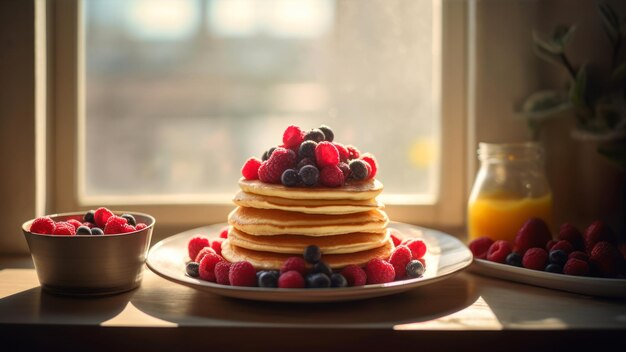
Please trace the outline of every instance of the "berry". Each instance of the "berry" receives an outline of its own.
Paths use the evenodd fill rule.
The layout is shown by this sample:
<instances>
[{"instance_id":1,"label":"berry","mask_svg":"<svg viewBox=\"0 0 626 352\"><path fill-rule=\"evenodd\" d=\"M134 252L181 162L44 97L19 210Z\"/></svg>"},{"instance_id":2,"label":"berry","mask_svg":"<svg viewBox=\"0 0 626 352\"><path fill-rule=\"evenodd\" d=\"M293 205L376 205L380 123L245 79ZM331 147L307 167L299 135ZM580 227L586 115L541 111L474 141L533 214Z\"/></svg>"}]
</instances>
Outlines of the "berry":
<instances>
[{"instance_id":1,"label":"berry","mask_svg":"<svg viewBox=\"0 0 626 352\"><path fill-rule=\"evenodd\" d=\"M264 154L262 156L262 161L264 161L268 160L271 155L276 148L277 147L271 147L271 148L264 152Z\"/></svg>"},{"instance_id":2,"label":"berry","mask_svg":"<svg viewBox=\"0 0 626 352\"><path fill-rule=\"evenodd\" d=\"M315 150L315 156L318 166L322 167L329 166L335 166L339 163L340 159L339 157L339 153L337 149L333 143L326 141L319 142Z\"/></svg>"},{"instance_id":3,"label":"berry","mask_svg":"<svg viewBox=\"0 0 626 352\"><path fill-rule=\"evenodd\" d=\"M187 275L188 275L195 278L199 277L199 263L195 262L188 262L186 266L186 271Z\"/></svg>"},{"instance_id":4,"label":"berry","mask_svg":"<svg viewBox=\"0 0 626 352\"><path fill-rule=\"evenodd\" d=\"M581 251L574 251L569 254L568 259L572 259L573 258L585 261L586 263L589 259L589 257L585 252Z\"/></svg>"},{"instance_id":5,"label":"berry","mask_svg":"<svg viewBox=\"0 0 626 352\"><path fill-rule=\"evenodd\" d=\"M315 150L317 146L316 142L312 140L305 140L300 146L298 152L298 156L302 158L314 158L315 156Z\"/></svg>"},{"instance_id":6,"label":"berry","mask_svg":"<svg viewBox=\"0 0 626 352\"><path fill-rule=\"evenodd\" d=\"M349 154L349 160L356 159L358 159L359 158L361 153L360 152L357 148L351 145L349 145L345 147L348 150Z\"/></svg>"},{"instance_id":7,"label":"berry","mask_svg":"<svg viewBox=\"0 0 626 352\"><path fill-rule=\"evenodd\" d=\"M95 236L105 235L101 228L95 227L91 229L91 234Z\"/></svg>"},{"instance_id":8,"label":"berry","mask_svg":"<svg viewBox=\"0 0 626 352\"><path fill-rule=\"evenodd\" d=\"M255 180L259 178L259 169L261 165L262 161L255 157L250 157L244 164L241 170L241 173L244 178L248 180Z\"/></svg>"},{"instance_id":9,"label":"berry","mask_svg":"<svg viewBox=\"0 0 626 352\"><path fill-rule=\"evenodd\" d=\"M304 260L309 263L316 263L320 261L321 257L321 251L319 247L319 246L314 245L310 245L305 248L303 255Z\"/></svg>"},{"instance_id":10,"label":"berry","mask_svg":"<svg viewBox=\"0 0 626 352\"><path fill-rule=\"evenodd\" d=\"M72 236L76 234L76 230L74 226L66 222L56 222L55 226L56 225L54 230L52 234L57 235L63 235Z\"/></svg>"},{"instance_id":11,"label":"berry","mask_svg":"<svg viewBox=\"0 0 626 352\"><path fill-rule=\"evenodd\" d=\"M83 221L82 226L86 226L86 227L90 228L90 229L95 227L95 224L88 222L84 222Z\"/></svg>"},{"instance_id":12,"label":"berry","mask_svg":"<svg viewBox=\"0 0 626 352\"><path fill-rule=\"evenodd\" d=\"M128 224L134 226L137 224L136 221L135 217L133 215L125 213L120 216L125 219L126 219Z\"/></svg>"},{"instance_id":13,"label":"berry","mask_svg":"<svg viewBox=\"0 0 626 352\"><path fill-rule=\"evenodd\" d=\"M196 236L189 240L188 245L188 254L190 259L194 260L202 248L210 246L210 244L208 238L202 237L200 236Z\"/></svg>"},{"instance_id":14,"label":"berry","mask_svg":"<svg viewBox=\"0 0 626 352\"><path fill-rule=\"evenodd\" d=\"M93 210L89 210L84 214L83 219L84 222L94 223L95 225L95 216L94 218L95 211Z\"/></svg>"},{"instance_id":15,"label":"berry","mask_svg":"<svg viewBox=\"0 0 626 352\"><path fill-rule=\"evenodd\" d=\"M604 241L600 241L594 246L589 257L589 261L592 271L596 274L603 277L615 277L621 269L623 258L616 246L611 243Z\"/></svg>"},{"instance_id":16,"label":"berry","mask_svg":"<svg viewBox=\"0 0 626 352\"><path fill-rule=\"evenodd\" d=\"M527 250L524 255L522 261L523 267L534 270L543 270L546 266L548 262L548 255L546 251L542 248L533 247Z\"/></svg>"},{"instance_id":17,"label":"berry","mask_svg":"<svg viewBox=\"0 0 626 352\"><path fill-rule=\"evenodd\" d=\"M344 182L350 177L351 173L351 171L347 163L343 162L341 162L337 165L342 172L343 174L343 180Z\"/></svg>"},{"instance_id":18,"label":"berry","mask_svg":"<svg viewBox=\"0 0 626 352\"><path fill-rule=\"evenodd\" d=\"M486 259L488 251L490 247L494 242L492 239L486 236L477 238L471 241L468 246L472 253L475 258L480 259Z\"/></svg>"},{"instance_id":19,"label":"berry","mask_svg":"<svg viewBox=\"0 0 626 352\"><path fill-rule=\"evenodd\" d=\"M257 277L257 283L259 287L274 288L278 287L279 272L275 271L261 271L258 273L260 273Z\"/></svg>"},{"instance_id":20,"label":"berry","mask_svg":"<svg viewBox=\"0 0 626 352\"><path fill-rule=\"evenodd\" d=\"M217 239L215 240L210 242L210 246L218 255L222 255L222 244L223 240L221 239Z\"/></svg>"},{"instance_id":21,"label":"berry","mask_svg":"<svg viewBox=\"0 0 626 352\"><path fill-rule=\"evenodd\" d=\"M126 228L123 226L127 224L127 220L119 216L113 215L108 218L108 219L104 228L104 233L107 234L117 234L124 233Z\"/></svg>"},{"instance_id":22,"label":"berry","mask_svg":"<svg viewBox=\"0 0 626 352\"><path fill-rule=\"evenodd\" d=\"M306 276L305 283L307 288L326 288L330 287L331 283L330 277L323 273L312 273Z\"/></svg>"},{"instance_id":23,"label":"berry","mask_svg":"<svg viewBox=\"0 0 626 352\"><path fill-rule=\"evenodd\" d=\"M394 250L390 256L389 263L393 266L395 273L395 280L399 280L403 279L407 276L406 267L408 263L412 260L412 253L410 249L405 245L401 245Z\"/></svg>"},{"instance_id":24,"label":"berry","mask_svg":"<svg viewBox=\"0 0 626 352\"><path fill-rule=\"evenodd\" d=\"M496 240L489 248L486 258L487 260L499 263L505 263L507 257L512 251L511 247L509 242L504 240Z\"/></svg>"},{"instance_id":25,"label":"berry","mask_svg":"<svg viewBox=\"0 0 626 352\"><path fill-rule=\"evenodd\" d=\"M404 240L402 244L406 245L411 251L412 255L412 259L418 259L422 258L425 254L427 250L426 244L421 240L417 239L406 239L408 240Z\"/></svg>"},{"instance_id":26,"label":"berry","mask_svg":"<svg viewBox=\"0 0 626 352\"><path fill-rule=\"evenodd\" d=\"M216 283L223 285L230 285L229 273L230 273L231 266L232 264L226 261L220 261L215 264L214 270L216 281Z\"/></svg>"},{"instance_id":27,"label":"berry","mask_svg":"<svg viewBox=\"0 0 626 352\"><path fill-rule=\"evenodd\" d=\"M361 286L365 285L367 280L367 276L364 270L360 267L354 264L350 264L341 270L341 274L345 277L347 281L349 286Z\"/></svg>"},{"instance_id":28,"label":"berry","mask_svg":"<svg viewBox=\"0 0 626 352\"><path fill-rule=\"evenodd\" d=\"M390 282L394 280L396 274L393 265L388 262L378 258L374 258L369 261L366 266L365 270L367 277L367 284L378 284Z\"/></svg>"},{"instance_id":29,"label":"berry","mask_svg":"<svg viewBox=\"0 0 626 352\"><path fill-rule=\"evenodd\" d=\"M563 265L554 263L551 263L547 265L544 270L547 272L558 273L562 273L563 271Z\"/></svg>"},{"instance_id":30,"label":"berry","mask_svg":"<svg viewBox=\"0 0 626 352\"><path fill-rule=\"evenodd\" d=\"M82 226L82 223L79 221L75 219L70 219L66 221L66 222L72 225L76 229L81 226Z\"/></svg>"},{"instance_id":31,"label":"berry","mask_svg":"<svg viewBox=\"0 0 626 352\"><path fill-rule=\"evenodd\" d=\"M129 224L124 224L122 228L122 233L128 233L136 231L135 227Z\"/></svg>"},{"instance_id":32,"label":"berry","mask_svg":"<svg viewBox=\"0 0 626 352\"><path fill-rule=\"evenodd\" d=\"M318 262L314 264L311 270L311 274L317 273L321 273L326 275L330 277L332 274L332 269L326 263L322 261L318 261Z\"/></svg>"},{"instance_id":33,"label":"berry","mask_svg":"<svg viewBox=\"0 0 626 352\"><path fill-rule=\"evenodd\" d=\"M281 178L281 183L286 186L289 187L293 187L297 186L300 181L300 178L298 172L294 169L287 169L282 173Z\"/></svg>"},{"instance_id":34,"label":"berry","mask_svg":"<svg viewBox=\"0 0 626 352\"><path fill-rule=\"evenodd\" d=\"M340 168L336 164L331 166L326 166L322 168L320 172L319 179L320 183L328 187L339 187L343 185L344 181L344 175Z\"/></svg>"},{"instance_id":35,"label":"berry","mask_svg":"<svg viewBox=\"0 0 626 352\"><path fill-rule=\"evenodd\" d=\"M334 143L332 144L336 147L339 154L339 157L340 161L347 162L349 158L349 152L345 146L339 143Z\"/></svg>"},{"instance_id":36,"label":"berry","mask_svg":"<svg viewBox=\"0 0 626 352\"><path fill-rule=\"evenodd\" d=\"M522 257L519 253L513 252L506 256L505 263L509 265L518 267L522 267Z\"/></svg>"},{"instance_id":37,"label":"berry","mask_svg":"<svg viewBox=\"0 0 626 352\"><path fill-rule=\"evenodd\" d=\"M333 142L334 138L334 134L332 130L329 126L323 125L322 124L319 128L319 129L323 134L325 138L323 139L329 142Z\"/></svg>"},{"instance_id":38,"label":"berry","mask_svg":"<svg viewBox=\"0 0 626 352\"><path fill-rule=\"evenodd\" d=\"M50 217L47 216L43 217L39 217L34 220L31 225L29 230L31 233L44 234L51 234L54 232L56 225L54 221Z\"/></svg>"},{"instance_id":39,"label":"berry","mask_svg":"<svg viewBox=\"0 0 626 352\"><path fill-rule=\"evenodd\" d=\"M214 249L209 246L208 246L201 249L193 260L197 262L201 262L201 261L208 253L212 253L217 254Z\"/></svg>"},{"instance_id":40,"label":"berry","mask_svg":"<svg viewBox=\"0 0 626 352\"><path fill-rule=\"evenodd\" d=\"M565 251L561 249L553 249L553 250L549 252L549 262L553 264L555 264L564 265L568 259L568 253Z\"/></svg>"},{"instance_id":41,"label":"berry","mask_svg":"<svg viewBox=\"0 0 626 352\"><path fill-rule=\"evenodd\" d=\"M589 266L587 262L576 258L572 258L568 260L563 268L563 273L568 275L583 276L587 276L590 271Z\"/></svg>"},{"instance_id":42,"label":"berry","mask_svg":"<svg viewBox=\"0 0 626 352\"><path fill-rule=\"evenodd\" d=\"M604 222L600 221L595 221L587 228L584 234L585 251L590 254L594 247L597 242L604 241L617 245L617 239L611 228L607 226Z\"/></svg>"},{"instance_id":43,"label":"berry","mask_svg":"<svg viewBox=\"0 0 626 352\"><path fill-rule=\"evenodd\" d=\"M285 260L282 264L280 270L280 275L289 271L296 271L302 275L305 275L307 271L306 262L302 257L297 257L293 256L295 257L290 257Z\"/></svg>"},{"instance_id":44,"label":"berry","mask_svg":"<svg viewBox=\"0 0 626 352\"><path fill-rule=\"evenodd\" d=\"M309 165L313 166L317 168L316 164L315 163L314 158L310 158L306 157L302 159L301 159L296 166L296 168L299 172L304 166Z\"/></svg>"},{"instance_id":45,"label":"berry","mask_svg":"<svg viewBox=\"0 0 626 352\"><path fill-rule=\"evenodd\" d=\"M368 179L372 179L375 178L376 174L377 174L378 166L377 162L375 158L372 154L368 153L366 153L362 155L361 154L360 159L368 163L370 167L368 178Z\"/></svg>"},{"instance_id":46,"label":"berry","mask_svg":"<svg viewBox=\"0 0 626 352\"><path fill-rule=\"evenodd\" d=\"M283 142L286 148L293 148L299 146L303 142L304 138L304 133L299 127L294 125L290 125L285 129L283 136Z\"/></svg>"},{"instance_id":47,"label":"berry","mask_svg":"<svg viewBox=\"0 0 626 352\"><path fill-rule=\"evenodd\" d=\"M425 270L425 268L423 264L420 260L411 260L406 266L405 268L407 277L410 278L416 278L420 277L424 274Z\"/></svg>"},{"instance_id":48,"label":"berry","mask_svg":"<svg viewBox=\"0 0 626 352\"><path fill-rule=\"evenodd\" d=\"M570 242L573 246L575 250L584 250L584 239L582 233L573 225L569 223L564 223L559 227L559 232L557 238L560 240L566 240Z\"/></svg>"},{"instance_id":49,"label":"berry","mask_svg":"<svg viewBox=\"0 0 626 352\"><path fill-rule=\"evenodd\" d=\"M76 229L76 235L92 235L92 231L89 227L82 225Z\"/></svg>"},{"instance_id":50,"label":"berry","mask_svg":"<svg viewBox=\"0 0 626 352\"><path fill-rule=\"evenodd\" d=\"M228 238L229 226L225 226L225 227L221 229L219 234L219 238L227 239Z\"/></svg>"},{"instance_id":51,"label":"berry","mask_svg":"<svg viewBox=\"0 0 626 352\"><path fill-rule=\"evenodd\" d=\"M367 166L365 161L358 159L354 160L351 160L349 164L349 168L350 168L352 178L356 180L364 180L368 178L369 174L369 170Z\"/></svg>"},{"instance_id":52,"label":"berry","mask_svg":"<svg viewBox=\"0 0 626 352\"><path fill-rule=\"evenodd\" d=\"M216 282L215 270L215 266L218 262L223 261L222 257L214 253L207 253L202 259L199 263L199 275L200 279L212 282Z\"/></svg>"},{"instance_id":53,"label":"berry","mask_svg":"<svg viewBox=\"0 0 626 352\"><path fill-rule=\"evenodd\" d=\"M554 240L549 240L546 244L545 248L548 252L553 249L551 248L558 242Z\"/></svg>"},{"instance_id":54,"label":"berry","mask_svg":"<svg viewBox=\"0 0 626 352\"><path fill-rule=\"evenodd\" d=\"M144 229L148 227L145 223L138 223L135 227L136 231L139 231Z\"/></svg>"},{"instance_id":55,"label":"berry","mask_svg":"<svg viewBox=\"0 0 626 352\"><path fill-rule=\"evenodd\" d=\"M276 148L269 159L261 164L258 170L259 178L262 182L276 184L280 183L282 174L287 169L295 167L296 157L295 153L291 150L283 148Z\"/></svg>"},{"instance_id":56,"label":"berry","mask_svg":"<svg viewBox=\"0 0 626 352\"><path fill-rule=\"evenodd\" d=\"M307 165L303 167L299 170L299 174L300 178L304 184L304 185L308 186L312 186L316 184L317 184L320 174L318 168L312 165Z\"/></svg>"},{"instance_id":57,"label":"berry","mask_svg":"<svg viewBox=\"0 0 626 352\"><path fill-rule=\"evenodd\" d=\"M393 242L395 248L396 247L400 245L402 241L399 236L399 233L394 229L390 229L390 236Z\"/></svg>"},{"instance_id":58,"label":"berry","mask_svg":"<svg viewBox=\"0 0 626 352\"><path fill-rule=\"evenodd\" d=\"M531 218L526 221L518 231L514 241L514 251L523 254L530 248L539 247L543 248L548 241L552 239L548 226L541 218Z\"/></svg>"},{"instance_id":59,"label":"berry","mask_svg":"<svg viewBox=\"0 0 626 352\"><path fill-rule=\"evenodd\" d=\"M113 216L113 213L105 207L101 207L94 211L94 221L97 226L101 228L104 228L109 217Z\"/></svg>"},{"instance_id":60,"label":"berry","mask_svg":"<svg viewBox=\"0 0 626 352\"><path fill-rule=\"evenodd\" d=\"M574 247L569 241L565 240L560 240L553 245L555 246L552 246L551 251L557 250L561 250L565 252L568 254L574 251Z\"/></svg>"},{"instance_id":61,"label":"berry","mask_svg":"<svg viewBox=\"0 0 626 352\"><path fill-rule=\"evenodd\" d=\"M338 273L333 273L330 278L330 282L331 282L330 286L336 288L348 287L348 283L346 279L342 274Z\"/></svg>"},{"instance_id":62,"label":"berry","mask_svg":"<svg viewBox=\"0 0 626 352\"><path fill-rule=\"evenodd\" d=\"M303 277L300 272L294 270L290 270L283 273L279 276L278 283L278 288L305 288L305 281Z\"/></svg>"},{"instance_id":63,"label":"berry","mask_svg":"<svg viewBox=\"0 0 626 352\"><path fill-rule=\"evenodd\" d=\"M304 140L303 144L308 141L311 141L317 144L318 143L325 140L326 138L325 134L319 129L313 129L304 134Z\"/></svg>"}]
</instances>

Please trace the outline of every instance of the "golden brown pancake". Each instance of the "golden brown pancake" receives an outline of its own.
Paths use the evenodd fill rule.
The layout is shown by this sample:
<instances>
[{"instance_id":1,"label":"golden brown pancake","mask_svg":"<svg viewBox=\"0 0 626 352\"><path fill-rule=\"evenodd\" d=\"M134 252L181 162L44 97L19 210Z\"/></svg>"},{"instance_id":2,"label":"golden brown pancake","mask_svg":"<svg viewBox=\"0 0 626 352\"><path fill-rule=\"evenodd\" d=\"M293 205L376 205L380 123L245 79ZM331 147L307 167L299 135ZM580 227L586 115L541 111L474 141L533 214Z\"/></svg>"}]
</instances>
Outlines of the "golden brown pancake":
<instances>
[{"instance_id":1,"label":"golden brown pancake","mask_svg":"<svg viewBox=\"0 0 626 352\"><path fill-rule=\"evenodd\" d=\"M310 245L315 245L319 247L323 253L329 254L350 253L362 251L382 246L389 238L388 230L376 233L368 233L362 232L331 236L316 236L290 235L260 236L249 235L230 226L228 238L233 245L251 250L281 253L288 253L301 255L306 247Z\"/></svg>"},{"instance_id":2,"label":"golden brown pancake","mask_svg":"<svg viewBox=\"0 0 626 352\"><path fill-rule=\"evenodd\" d=\"M292 199L260 195L256 194L239 191L234 197L233 202L237 205L244 207L249 207L263 209L274 209L313 214L346 214L360 212L384 207L383 203L374 198L363 200L338 200L334 199L330 200L318 199Z\"/></svg>"},{"instance_id":3,"label":"golden brown pancake","mask_svg":"<svg viewBox=\"0 0 626 352\"><path fill-rule=\"evenodd\" d=\"M317 186L308 188L302 187L288 187L281 185L264 183L258 180L247 180L242 177L239 181L240 188L245 192L267 196L278 197L292 199L336 199L343 200L347 199L354 200L362 200L373 199L383 191L383 184L377 180L356 181L348 182L343 187L333 188L319 187Z\"/></svg>"},{"instance_id":4,"label":"golden brown pancake","mask_svg":"<svg viewBox=\"0 0 626 352\"><path fill-rule=\"evenodd\" d=\"M231 240L227 238L222 244L222 256L230 262L248 261L258 270L270 270L279 269L283 262L294 254L276 253L270 252L256 251L236 246L231 244ZM374 258L388 259L394 247L392 240L388 239L382 246L372 249L353 253L343 254L323 254L321 260L328 264L332 269L340 269L348 265L353 264L363 266L370 260Z\"/></svg>"}]
</instances>

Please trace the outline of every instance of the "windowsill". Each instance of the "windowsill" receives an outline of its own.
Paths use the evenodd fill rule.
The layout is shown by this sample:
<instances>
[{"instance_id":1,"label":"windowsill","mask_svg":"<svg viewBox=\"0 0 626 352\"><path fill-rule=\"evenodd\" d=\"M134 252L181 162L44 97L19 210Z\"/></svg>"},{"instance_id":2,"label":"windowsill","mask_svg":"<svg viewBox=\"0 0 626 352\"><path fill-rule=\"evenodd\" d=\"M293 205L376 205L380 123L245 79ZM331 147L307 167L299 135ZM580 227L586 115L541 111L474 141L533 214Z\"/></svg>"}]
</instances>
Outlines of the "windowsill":
<instances>
[{"instance_id":1,"label":"windowsill","mask_svg":"<svg viewBox=\"0 0 626 352\"><path fill-rule=\"evenodd\" d=\"M531 347L558 338L560 347L589 342L601 335L603 343L620 341L626 327L626 301L594 298L491 279L464 272L446 280L394 296L343 303L305 304L263 303L224 298L167 281L146 269L142 285L134 291L108 297L84 299L61 297L42 292L29 257L0 257L0 335L10 335L9 341L19 342L19 348L93 344L96 336L98 348L108 348L112 345L137 343L144 350L151 348L176 350L184 340L184 346L211 348L228 346L232 351L251 346L254 350L277 350L288 347L318 344L325 348L346 350L355 344L365 344L372 348L388 344L466 350L488 340L490 349L515 350L524 346Z\"/></svg>"}]
</instances>

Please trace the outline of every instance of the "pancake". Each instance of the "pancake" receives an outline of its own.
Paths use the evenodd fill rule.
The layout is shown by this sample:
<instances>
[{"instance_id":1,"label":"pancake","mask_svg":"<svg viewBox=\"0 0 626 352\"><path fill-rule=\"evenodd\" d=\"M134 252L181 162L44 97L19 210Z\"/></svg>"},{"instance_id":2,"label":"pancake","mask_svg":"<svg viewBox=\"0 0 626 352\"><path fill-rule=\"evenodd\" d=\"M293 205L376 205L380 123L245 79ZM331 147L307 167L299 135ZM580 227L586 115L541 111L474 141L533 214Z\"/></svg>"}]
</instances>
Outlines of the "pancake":
<instances>
[{"instance_id":1,"label":"pancake","mask_svg":"<svg viewBox=\"0 0 626 352\"><path fill-rule=\"evenodd\" d=\"M232 244L229 238L222 243L222 256L230 262L236 262L246 260L250 262L257 270L277 270L287 258L293 256L293 254L279 253L256 251L236 246ZM343 254L323 254L321 259L333 269L340 269L348 265L353 264L364 266L370 260L374 258L388 259L394 247L392 240L388 239L382 246L372 249L353 253Z\"/></svg>"},{"instance_id":2,"label":"pancake","mask_svg":"<svg viewBox=\"0 0 626 352\"><path fill-rule=\"evenodd\" d=\"M246 207L237 207L228 215L228 223L237 229L249 234L264 236L288 234L296 235L325 236L343 234L355 232L382 232L388 224L389 220L386 213L379 209L356 213L339 215L308 214L278 210L259 209Z\"/></svg>"},{"instance_id":3,"label":"pancake","mask_svg":"<svg viewBox=\"0 0 626 352\"><path fill-rule=\"evenodd\" d=\"M249 207L263 209L274 209L313 214L347 214L365 211L378 208L384 208L383 203L375 199L357 200L324 200L292 199L260 195L256 194L239 191L233 199L234 204L244 207Z\"/></svg>"},{"instance_id":4,"label":"pancake","mask_svg":"<svg viewBox=\"0 0 626 352\"><path fill-rule=\"evenodd\" d=\"M232 245L252 250L294 254L301 255L306 247L310 245L315 245L319 247L323 253L329 254L352 253L371 249L382 246L390 237L389 232L385 231L374 233L368 233L362 232L333 236L321 236L317 237L296 235L255 236L240 231L232 227L229 230L228 238Z\"/></svg>"},{"instance_id":5,"label":"pancake","mask_svg":"<svg viewBox=\"0 0 626 352\"><path fill-rule=\"evenodd\" d=\"M272 184L264 183L258 180L247 180L242 177L239 181L239 186L244 192L267 196L278 197L290 199L315 199L362 200L373 199L383 191L383 185L379 180L356 181L348 182L343 186L338 188L314 187L307 188L303 187L288 187L278 184Z\"/></svg>"}]
</instances>

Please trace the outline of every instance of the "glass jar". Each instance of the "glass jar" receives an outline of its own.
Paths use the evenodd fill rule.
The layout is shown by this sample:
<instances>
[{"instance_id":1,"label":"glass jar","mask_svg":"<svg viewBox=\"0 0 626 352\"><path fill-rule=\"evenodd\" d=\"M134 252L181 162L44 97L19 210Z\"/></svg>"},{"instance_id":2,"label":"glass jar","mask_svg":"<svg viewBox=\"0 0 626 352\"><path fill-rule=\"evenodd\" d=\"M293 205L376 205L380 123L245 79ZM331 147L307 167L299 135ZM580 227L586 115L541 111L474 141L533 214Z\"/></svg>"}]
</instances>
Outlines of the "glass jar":
<instances>
[{"instance_id":1,"label":"glass jar","mask_svg":"<svg viewBox=\"0 0 626 352\"><path fill-rule=\"evenodd\" d=\"M552 229L552 194L545 174L543 149L538 143L523 143L499 144L479 143L478 156L481 163L468 202L468 241L487 235L494 240L514 240L516 234L526 220L532 217L542 218Z\"/></svg>"}]
</instances>

